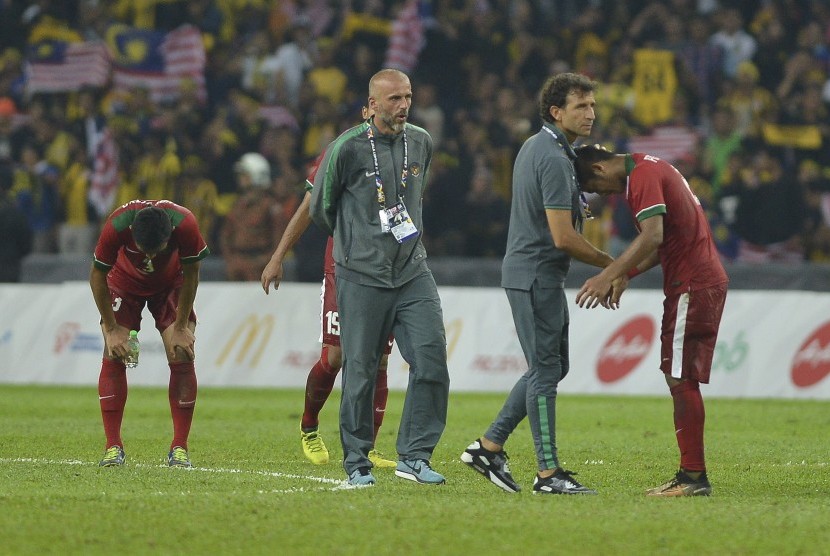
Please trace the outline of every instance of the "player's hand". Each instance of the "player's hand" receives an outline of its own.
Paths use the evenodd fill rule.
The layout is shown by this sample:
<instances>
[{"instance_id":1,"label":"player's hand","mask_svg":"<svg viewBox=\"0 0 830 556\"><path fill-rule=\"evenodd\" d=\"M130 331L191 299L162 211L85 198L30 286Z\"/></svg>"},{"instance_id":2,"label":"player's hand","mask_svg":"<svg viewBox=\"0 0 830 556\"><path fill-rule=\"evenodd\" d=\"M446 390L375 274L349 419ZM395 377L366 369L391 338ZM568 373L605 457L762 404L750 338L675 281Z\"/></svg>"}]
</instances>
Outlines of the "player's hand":
<instances>
[{"instance_id":1,"label":"player's hand","mask_svg":"<svg viewBox=\"0 0 830 556\"><path fill-rule=\"evenodd\" d=\"M611 292L611 283L604 279L601 274L587 279L576 295L576 303L581 307L592 309L600 305L604 307L609 308Z\"/></svg>"},{"instance_id":2,"label":"player's hand","mask_svg":"<svg viewBox=\"0 0 830 556\"><path fill-rule=\"evenodd\" d=\"M627 289L629 282L628 276L621 276L613 281L611 291L609 302L609 308L614 309L618 309L620 305L620 299L623 293Z\"/></svg>"},{"instance_id":3,"label":"player's hand","mask_svg":"<svg viewBox=\"0 0 830 556\"><path fill-rule=\"evenodd\" d=\"M168 356L172 359L176 359L177 353L179 351L183 352L187 360L191 361L195 359L195 335L191 329L187 327L183 328L176 328L174 327L171 332L169 345L170 345Z\"/></svg>"},{"instance_id":4,"label":"player's hand","mask_svg":"<svg viewBox=\"0 0 830 556\"><path fill-rule=\"evenodd\" d=\"M269 293L269 285L273 282L275 292L278 288L283 277L283 267L281 261L272 259L265 267L261 276L261 281L262 287L267 296Z\"/></svg>"},{"instance_id":5,"label":"player's hand","mask_svg":"<svg viewBox=\"0 0 830 556\"><path fill-rule=\"evenodd\" d=\"M128 352L128 343L130 330L123 326L116 324L112 329L103 329L105 344L105 350L109 358L124 360Z\"/></svg>"}]
</instances>

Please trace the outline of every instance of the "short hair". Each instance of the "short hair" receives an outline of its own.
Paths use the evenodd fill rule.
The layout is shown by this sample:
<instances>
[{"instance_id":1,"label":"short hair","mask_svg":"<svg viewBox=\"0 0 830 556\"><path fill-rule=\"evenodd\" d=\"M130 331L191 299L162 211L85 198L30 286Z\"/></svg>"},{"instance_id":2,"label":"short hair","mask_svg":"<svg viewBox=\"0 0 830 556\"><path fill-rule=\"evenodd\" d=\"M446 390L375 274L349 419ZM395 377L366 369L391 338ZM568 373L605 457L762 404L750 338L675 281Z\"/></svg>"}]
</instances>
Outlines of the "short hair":
<instances>
[{"instance_id":1,"label":"short hair","mask_svg":"<svg viewBox=\"0 0 830 556\"><path fill-rule=\"evenodd\" d=\"M380 70L371 77L369 83L369 97L373 97L376 93L377 83L381 81L392 80L410 81L408 75L401 71L393 68L386 68Z\"/></svg>"},{"instance_id":2,"label":"short hair","mask_svg":"<svg viewBox=\"0 0 830 556\"><path fill-rule=\"evenodd\" d=\"M155 251L170 239L172 232L172 223L170 217L165 210L154 206L149 206L138 211L132 223L131 228L134 240L138 246L148 251Z\"/></svg>"},{"instance_id":3,"label":"short hair","mask_svg":"<svg viewBox=\"0 0 830 556\"><path fill-rule=\"evenodd\" d=\"M574 164L578 183L589 183L593 178L595 173L592 165L599 162L610 160L617 155L613 152L596 145L585 145L574 149L577 156Z\"/></svg>"},{"instance_id":4,"label":"short hair","mask_svg":"<svg viewBox=\"0 0 830 556\"><path fill-rule=\"evenodd\" d=\"M597 88L597 83L586 76L581 74L571 73L560 73L548 78L542 88L539 95L539 112L543 121L553 123L553 119L550 113L550 107L555 106L562 108L566 106L566 96L574 91L583 94L595 91Z\"/></svg>"}]
</instances>

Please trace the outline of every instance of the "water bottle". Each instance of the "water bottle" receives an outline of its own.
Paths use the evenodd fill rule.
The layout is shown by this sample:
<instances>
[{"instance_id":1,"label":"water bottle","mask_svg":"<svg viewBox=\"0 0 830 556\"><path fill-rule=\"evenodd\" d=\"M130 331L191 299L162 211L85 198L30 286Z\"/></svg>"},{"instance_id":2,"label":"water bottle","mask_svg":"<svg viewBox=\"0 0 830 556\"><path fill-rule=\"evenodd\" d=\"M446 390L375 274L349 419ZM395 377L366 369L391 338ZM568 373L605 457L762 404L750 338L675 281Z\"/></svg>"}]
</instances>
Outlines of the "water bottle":
<instances>
[{"instance_id":1,"label":"water bottle","mask_svg":"<svg viewBox=\"0 0 830 556\"><path fill-rule=\"evenodd\" d=\"M139 351L140 347L138 337L138 332L135 330L131 330L128 342L128 350L125 362L127 368L134 368L137 366L139 358Z\"/></svg>"}]
</instances>

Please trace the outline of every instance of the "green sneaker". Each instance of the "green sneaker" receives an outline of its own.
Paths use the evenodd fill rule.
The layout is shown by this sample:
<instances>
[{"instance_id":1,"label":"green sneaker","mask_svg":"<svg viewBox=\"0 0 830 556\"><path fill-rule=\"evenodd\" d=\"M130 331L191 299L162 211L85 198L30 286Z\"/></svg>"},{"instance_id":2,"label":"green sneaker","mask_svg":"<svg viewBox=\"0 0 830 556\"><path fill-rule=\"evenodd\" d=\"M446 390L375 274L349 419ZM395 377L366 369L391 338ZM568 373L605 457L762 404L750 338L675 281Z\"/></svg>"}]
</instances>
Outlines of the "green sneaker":
<instances>
[{"instance_id":1,"label":"green sneaker","mask_svg":"<svg viewBox=\"0 0 830 556\"><path fill-rule=\"evenodd\" d=\"M189 459L188 452L183 448L179 446L175 446L169 453L167 457L167 462L169 467L178 467L191 468L192 465Z\"/></svg>"},{"instance_id":2,"label":"green sneaker","mask_svg":"<svg viewBox=\"0 0 830 556\"><path fill-rule=\"evenodd\" d=\"M122 446L115 445L108 448L105 452L103 459L99 462L99 466L102 467L123 466L125 464L126 456Z\"/></svg>"}]
</instances>

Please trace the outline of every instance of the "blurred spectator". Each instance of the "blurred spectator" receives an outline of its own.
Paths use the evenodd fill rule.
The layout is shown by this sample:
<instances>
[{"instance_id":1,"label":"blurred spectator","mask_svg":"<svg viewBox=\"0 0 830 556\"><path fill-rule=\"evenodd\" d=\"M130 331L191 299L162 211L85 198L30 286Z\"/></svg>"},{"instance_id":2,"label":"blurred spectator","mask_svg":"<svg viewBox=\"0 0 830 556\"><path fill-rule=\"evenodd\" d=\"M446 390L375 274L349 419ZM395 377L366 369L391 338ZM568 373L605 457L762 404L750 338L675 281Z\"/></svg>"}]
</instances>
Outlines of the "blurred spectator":
<instances>
[{"instance_id":1,"label":"blurred spectator","mask_svg":"<svg viewBox=\"0 0 830 556\"><path fill-rule=\"evenodd\" d=\"M346 73L335 64L335 44L331 38L319 39L319 51L316 65L308 73L307 79L311 84L316 95L323 97L336 106L343 102L348 79Z\"/></svg>"},{"instance_id":2,"label":"blurred spectator","mask_svg":"<svg viewBox=\"0 0 830 556\"><path fill-rule=\"evenodd\" d=\"M735 125L735 118L731 108L725 105L721 105L716 108L711 118L711 131L704 141L703 159L702 163L703 169L710 177L711 186L714 196L718 195L727 167L730 155L741 147L742 137Z\"/></svg>"},{"instance_id":3,"label":"blurred spectator","mask_svg":"<svg viewBox=\"0 0 830 556\"><path fill-rule=\"evenodd\" d=\"M417 86L418 93L417 102L413 102L411 113L411 119L417 124L423 127L429 132L433 139L433 144L436 151L441 148L444 133L445 115L443 108L437 102L437 89L432 83L422 83Z\"/></svg>"},{"instance_id":4,"label":"blurred spectator","mask_svg":"<svg viewBox=\"0 0 830 556\"><path fill-rule=\"evenodd\" d=\"M176 198L174 202L186 207L194 214L203 237L211 244L217 244L218 234L216 227L218 216L217 210L218 196L216 185L206 177L204 164L199 157L191 155L185 159L179 179Z\"/></svg>"},{"instance_id":5,"label":"blurred spectator","mask_svg":"<svg viewBox=\"0 0 830 556\"><path fill-rule=\"evenodd\" d=\"M750 263L779 262L800 262L803 258L802 233L805 214L804 194L798 184L789 182L785 177L781 163L769 150L761 148L752 158L751 164L743 170L736 186L737 203L735 228L741 240L737 260Z\"/></svg>"},{"instance_id":6,"label":"blurred spectator","mask_svg":"<svg viewBox=\"0 0 830 556\"><path fill-rule=\"evenodd\" d=\"M739 65L743 62L751 60L757 48L757 40L744 30L744 23L740 10L733 8L725 8L718 12L714 19L720 28L710 38L710 43L714 46L720 48L723 53L722 66L723 74L728 78L736 77Z\"/></svg>"},{"instance_id":7,"label":"blurred spectator","mask_svg":"<svg viewBox=\"0 0 830 556\"><path fill-rule=\"evenodd\" d=\"M682 81L688 88L695 102L693 109L698 123L710 114L718 95L723 78L722 67L723 52L720 46L710 43L708 39L711 34L708 20L703 17L695 17L688 22L688 38L681 44L677 53L682 63L685 77Z\"/></svg>"},{"instance_id":8,"label":"blurred spectator","mask_svg":"<svg viewBox=\"0 0 830 556\"><path fill-rule=\"evenodd\" d=\"M62 220L58 229L58 251L63 254L80 254L88 256L93 252L99 230L96 224L95 210L90 206L89 197L90 173L86 153L80 143L74 139L70 147L68 167L62 175L60 182L60 191L62 207Z\"/></svg>"},{"instance_id":9,"label":"blurred spectator","mask_svg":"<svg viewBox=\"0 0 830 556\"><path fill-rule=\"evenodd\" d=\"M266 99L275 99L278 103L284 103L291 107L298 107L299 101L300 89L307 73L313 68L317 58L317 46L311 33L310 22L304 19L297 20L290 33L291 41L280 45L272 55L265 58L258 69L267 79Z\"/></svg>"},{"instance_id":10,"label":"blurred spectator","mask_svg":"<svg viewBox=\"0 0 830 556\"><path fill-rule=\"evenodd\" d=\"M0 244L0 282L20 282L21 260L32 251L33 243L33 234L26 215L19 209L9 196L14 181L11 169L7 164L0 164L0 236L2 240Z\"/></svg>"},{"instance_id":11,"label":"blurred spectator","mask_svg":"<svg viewBox=\"0 0 830 556\"><path fill-rule=\"evenodd\" d=\"M486 257L503 257L505 252L507 237L507 225L510 214L510 207L501 196L496 193L493 182L493 174L483 155L478 158L472 174L470 189L466 196L462 220L463 229L466 240L464 252L465 256Z\"/></svg>"},{"instance_id":12,"label":"blurred spectator","mask_svg":"<svg viewBox=\"0 0 830 556\"><path fill-rule=\"evenodd\" d=\"M17 206L26 216L34 235L33 250L38 253L53 253L57 251L56 228L61 215L59 188L59 171L43 159L43 147L35 143L27 143L21 149L21 160L14 173L14 184L12 190L12 195Z\"/></svg>"},{"instance_id":13,"label":"blurred spectator","mask_svg":"<svg viewBox=\"0 0 830 556\"><path fill-rule=\"evenodd\" d=\"M822 169L818 163L807 158L799 166L797 178L806 200L806 219L804 235L804 245L805 257L808 261L824 263L830 262L830 179L822 175Z\"/></svg>"},{"instance_id":14,"label":"blurred spectator","mask_svg":"<svg viewBox=\"0 0 830 556\"><path fill-rule=\"evenodd\" d=\"M777 109L777 101L770 91L758 85L759 75L758 69L749 60L740 64L736 71L734 80L730 82L730 87L718 101L731 109L735 116L735 130L744 138L760 139L763 125L772 119Z\"/></svg>"},{"instance_id":15,"label":"blurred spectator","mask_svg":"<svg viewBox=\"0 0 830 556\"><path fill-rule=\"evenodd\" d=\"M285 214L279 214L277 201L271 189L271 176L269 162L260 154L254 152L243 155L234 167L237 178L239 196L224 221L221 232L220 241L225 262L227 279L234 281L258 281L281 234L279 229L280 221L284 219L283 230L291 215L285 218Z\"/></svg>"}]
</instances>

